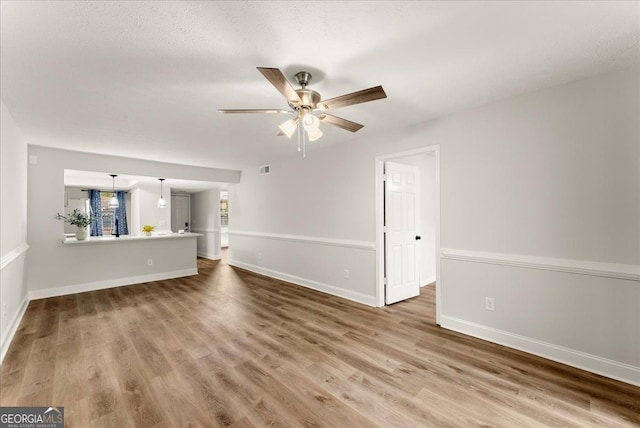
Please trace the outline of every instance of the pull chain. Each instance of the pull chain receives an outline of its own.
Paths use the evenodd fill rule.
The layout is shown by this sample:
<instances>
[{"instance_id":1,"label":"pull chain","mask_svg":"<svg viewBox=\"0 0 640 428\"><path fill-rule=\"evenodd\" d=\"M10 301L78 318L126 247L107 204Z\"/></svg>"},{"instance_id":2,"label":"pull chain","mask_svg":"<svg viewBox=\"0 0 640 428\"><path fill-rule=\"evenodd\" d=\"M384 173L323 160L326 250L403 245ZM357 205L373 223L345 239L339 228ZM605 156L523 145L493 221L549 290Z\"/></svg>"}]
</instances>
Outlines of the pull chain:
<instances>
[{"instance_id":1,"label":"pull chain","mask_svg":"<svg viewBox=\"0 0 640 428\"><path fill-rule=\"evenodd\" d=\"M306 143L307 139L306 132L303 127L302 120L299 120L297 124L298 142L298 146L297 150L300 152L301 150L303 158L306 158Z\"/></svg>"}]
</instances>

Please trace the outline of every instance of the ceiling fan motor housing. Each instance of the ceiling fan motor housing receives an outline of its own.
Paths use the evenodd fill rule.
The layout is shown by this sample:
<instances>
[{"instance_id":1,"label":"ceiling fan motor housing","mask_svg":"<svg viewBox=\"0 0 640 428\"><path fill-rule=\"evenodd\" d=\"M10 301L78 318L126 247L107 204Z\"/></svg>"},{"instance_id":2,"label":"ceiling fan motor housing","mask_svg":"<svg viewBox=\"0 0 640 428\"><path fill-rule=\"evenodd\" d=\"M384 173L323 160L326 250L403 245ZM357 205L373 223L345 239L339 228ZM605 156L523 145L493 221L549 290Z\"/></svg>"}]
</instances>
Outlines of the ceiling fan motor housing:
<instances>
[{"instance_id":1,"label":"ceiling fan motor housing","mask_svg":"<svg viewBox=\"0 0 640 428\"><path fill-rule=\"evenodd\" d=\"M315 91L307 89L306 88L312 78L311 73L304 71L299 71L294 76L301 88L295 90L300 100L289 100L289 105L296 110L311 110L315 109L318 102L320 101L321 97L319 93Z\"/></svg>"},{"instance_id":2,"label":"ceiling fan motor housing","mask_svg":"<svg viewBox=\"0 0 640 428\"><path fill-rule=\"evenodd\" d=\"M295 91L298 95L301 101L295 100L289 101L289 104L292 108L297 110L302 109L307 109L311 110L315 109L318 102L320 101L321 97L319 93L315 91L302 88L304 89L296 89Z\"/></svg>"}]
</instances>

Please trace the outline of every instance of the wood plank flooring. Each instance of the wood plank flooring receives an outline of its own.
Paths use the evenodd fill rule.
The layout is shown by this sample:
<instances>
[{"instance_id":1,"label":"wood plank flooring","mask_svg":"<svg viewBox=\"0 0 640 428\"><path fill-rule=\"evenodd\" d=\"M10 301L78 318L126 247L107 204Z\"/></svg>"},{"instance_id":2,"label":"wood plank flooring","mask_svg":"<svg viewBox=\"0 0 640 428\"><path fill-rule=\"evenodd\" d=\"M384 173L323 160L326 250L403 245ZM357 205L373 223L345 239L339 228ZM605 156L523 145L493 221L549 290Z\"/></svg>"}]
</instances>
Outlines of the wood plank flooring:
<instances>
[{"instance_id":1,"label":"wood plank flooring","mask_svg":"<svg viewBox=\"0 0 640 428\"><path fill-rule=\"evenodd\" d=\"M425 287L420 297L384 308L376 309L229 267L224 261L198 260L198 276L83 293L31 302L0 370L0 405L65 406L66 427L242 427L265 426L294 427L593 427L640 426L640 388L629 385L440 328L435 325L434 287Z\"/></svg>"}]
</instances>

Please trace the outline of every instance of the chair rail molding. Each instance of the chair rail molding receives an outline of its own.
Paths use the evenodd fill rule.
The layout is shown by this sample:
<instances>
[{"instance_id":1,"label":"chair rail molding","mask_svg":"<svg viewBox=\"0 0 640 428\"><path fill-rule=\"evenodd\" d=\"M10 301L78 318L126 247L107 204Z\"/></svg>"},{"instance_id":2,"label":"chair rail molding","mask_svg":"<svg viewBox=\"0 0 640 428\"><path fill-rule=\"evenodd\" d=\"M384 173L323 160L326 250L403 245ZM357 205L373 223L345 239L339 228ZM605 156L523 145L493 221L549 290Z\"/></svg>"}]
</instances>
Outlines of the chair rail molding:
<instances>
[{"instance_id":1,"label":"chair rail molding","mask_svg":"<svg viewBox=\"0 0 640 428\"><path fill-rule=\"evenodd\" d=\"M8 265L14 261L29 249L29 245L25 242L24 242L6 254L0 259L0 270L4 269Z\"/></svg>"},{"instance_id":2,"label":"chair rail molding","mask_svg":"<svg viewBox=\"0 0 640 428\"><path fill-rule=\"evenodd\" d=\"M241 236L288 241L321 245L333 246L357 249L364 250L375 251L375 242L371 241L362 241L315 237L299 235L268 233L244 231L230 231L227 233L232 236Z\"/></svg>"},{"instance_id":3,"label":"chair rail molding","mask_svg":"<svg viewBox=\"0 0 640 428\"><path fill-rule=\"evenodd\" d=\"M634 265L596 262L569 259L551 258L510 254L443 248L441 251L441 258L451 260L457 260L478 263L493 264L533 269L554 271L635 281L640 281L640 265Z\"/></svg>"}]
</instances>

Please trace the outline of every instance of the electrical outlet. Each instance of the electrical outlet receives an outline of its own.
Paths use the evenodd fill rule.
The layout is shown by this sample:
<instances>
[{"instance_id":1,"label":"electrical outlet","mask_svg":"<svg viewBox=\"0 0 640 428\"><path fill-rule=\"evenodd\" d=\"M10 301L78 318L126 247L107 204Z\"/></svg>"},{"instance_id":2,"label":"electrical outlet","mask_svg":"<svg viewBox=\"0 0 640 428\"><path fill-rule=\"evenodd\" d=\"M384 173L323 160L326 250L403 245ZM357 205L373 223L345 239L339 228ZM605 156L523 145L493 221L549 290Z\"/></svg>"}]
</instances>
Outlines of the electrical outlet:
<instances>
[{"instance_id":1,"label":"electrical outlet","mask_svg":"<svg viewBox=\"0 0 640 428\"><path fill-rule=\"evenodd\" d=\"M348 269L344 269L343 275L344 279L349 279L350 277L350 273Z\"/></svg>"},{"instance_id":2,"label":"electrical outlet","mask_svg":"<svg viewBox=\"0 0 640 428\"><path fill-rule=\"evenodd\" d=\"M485 310L490 311L495 311L495 299L491 297L485 297Z\"/></svg>"},{"instance_id":3,"label":"electrical outlet","mask_svg":"<svg viewBox=\"0 0 640 428\"><path fill-rule=\"evenodd\" d=\"M154 265L153 264L153 259L148 259L147 261L147 265L150 266Z\"/></svg>"}]
</instances>

